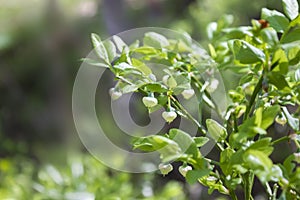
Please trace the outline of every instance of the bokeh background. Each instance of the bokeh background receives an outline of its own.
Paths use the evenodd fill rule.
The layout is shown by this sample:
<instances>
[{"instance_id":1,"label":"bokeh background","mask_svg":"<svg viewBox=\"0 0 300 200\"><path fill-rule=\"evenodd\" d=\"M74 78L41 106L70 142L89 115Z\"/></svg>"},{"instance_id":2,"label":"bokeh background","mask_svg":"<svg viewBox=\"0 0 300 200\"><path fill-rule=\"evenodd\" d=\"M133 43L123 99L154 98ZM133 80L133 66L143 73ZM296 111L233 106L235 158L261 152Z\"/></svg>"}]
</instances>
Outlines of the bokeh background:
<instances>
[{"instance_id":1,"label":"bokeh background","mask_svg":"<svg viewBox=\"0 0 300 200\"><path fill-rule=\"evenodd\" d=\"M206 48L207 41L206 32L206 26L209 22L217 20L224 14L231 14L235 17L234 25L250 25L250 19L259 19L261 7L266 7L282 10L280 1L270 0L138 0L29 0L25 1L17 0L0 0L0 199L100 199L196 199L205 198L207 191L197 185L191 186L184 184L178 174L172 173L166 178L162 179L159 174L146 174L132 175L115 171L106 167L89 155L81 144L75 129L72 116L71 101L73 83L81 63L79 59L86 56L91 50L90 35L91 31L97 33L104 39L126 30L139 27L159 27L188 32ZM213 198L225 198L216 194Z\"/></svg>"}]
</instances>

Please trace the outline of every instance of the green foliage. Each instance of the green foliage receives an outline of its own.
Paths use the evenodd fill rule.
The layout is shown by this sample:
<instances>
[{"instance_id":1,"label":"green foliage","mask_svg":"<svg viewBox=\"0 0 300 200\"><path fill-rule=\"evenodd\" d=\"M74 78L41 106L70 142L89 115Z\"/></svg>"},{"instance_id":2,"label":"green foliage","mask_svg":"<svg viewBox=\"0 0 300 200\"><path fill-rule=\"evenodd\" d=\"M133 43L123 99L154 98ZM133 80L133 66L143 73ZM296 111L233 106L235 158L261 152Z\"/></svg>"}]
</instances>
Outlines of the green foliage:
<instances>
[{"instance_id":1,"label":"green foliage","mask_svg":"<svg viewBox=\"0 0 300 200\"><path fill-rule=\"evenodd\" d=\"M209 188L209 193L216 190L223 194L229 195L233 199L238 199L235 193L240 185L244 190L244 195L247 200L253 199L252 190L255 178L259 179L270 199L300 199L300 177L299 161L300 142L299 119L300 92L299 71L300 62L299 57L300 53L299 40L300 20L297 1L291 0L283 0L284 14L276 10L262 9L261 20L252 20L252 26L231 27L232 21L232 16L225 16L217 22L210 23L207 30L210 43L208 47L211 56L197 54L198 50L186 34L176 39L169 39L162 35L152 32L146 33L142 42L136 42L128 47L125 43L115 42L119 50L113 62L105 64L115 74L118 81L115 88L125 93L135 91L159 100L155 102L155 107L165 108L166 112L175 114L171 120L163 116L169 124L178 116L189 119L198 126L200 137L192 137L187 133L178 129L172 129L164 135L154 135L135 139L133 147L146 151L159 151L163 163L168 164L174 160L183 162L181 172L189 183L199 182ZM239 83L235 89L228 91L228 95L232 100L225 112L220 112L216 103L210 96L218 86L218 82L213 89L214 72L217 68L222 72L229 70L241 76ZM207 119L204 125L192 116L177 99L176 95L187 94L182 91L194 89L200 108L204 103L218 114L220 123L213 119ZM278 148L277 143L291 141L296 147L296 152L284 161L276 163L270 157L274 149ZM214 140L219 151L219 161L213 160L201 154L200 149L210 139ZM277 139L270 133L270 127L277 122L283 125L288 126L292 133ZM163 70L163 77L156 77L147 66L148 62L160 63L166 66ZM200 76L201 72L207 74L207 80ZM151 107L148 112L156 111ZM128 86L133 90L125 90ZM191 165L193 168L184 168Z\"/></svg>"},{"instance_id":2,"label":"green foliage","mask_svg":"<svg viewBox=\"0 0 300 200\"><path fill-rule=\"evenodd\" d=\"M5 199L26 200L30 199L37 200L44 199L59 200L63 199L68 200L74 200L78 199L82 200L121 199L145 199L149 200L160 199L185 199L182 190L182 186L178 183L174 182L170 182L160 189L156 189L153 183L153 176L149 174L144 176L140 177L139 182L134 183L130 174L126 173L117 173L107 168L91 157L85 156L80 158L77 154L76 158L69 160L67 165L63 166L57 166L49 164L43 165L38 169L28 160L19 158L18 160L4 159L0 160L0 199ZM149 192L144 192L145 188Z\"/></svg>"}]
</instances>

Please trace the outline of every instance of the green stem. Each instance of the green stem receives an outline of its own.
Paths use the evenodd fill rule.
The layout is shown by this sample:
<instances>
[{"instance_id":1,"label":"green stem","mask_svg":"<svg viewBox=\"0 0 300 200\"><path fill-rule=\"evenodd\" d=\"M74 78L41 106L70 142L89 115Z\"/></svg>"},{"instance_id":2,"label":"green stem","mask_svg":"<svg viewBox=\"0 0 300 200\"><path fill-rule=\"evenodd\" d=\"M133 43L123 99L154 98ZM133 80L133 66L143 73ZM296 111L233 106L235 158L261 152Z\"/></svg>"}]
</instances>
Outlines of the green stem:
<instances>
[{"instance_id":1,"label":"green stem","mask_svg":"<svg viewBox=\"0 0 300 200\"><path fill-rule=\"evenodd\" d=\"M286 136L282 137L276 140L271 143L272 146L282 142L290 139L289 136Z\"/></svg>"},{"instance_id":2,"label":"green stem","mask_svg":"<svg viewBox=\"0 0 300 200\"><path fill-rule=\"evenodd\" d=\"M229 194L232 200L238 200L238 199L234 191L235 190L231 190L230 188L229 193Z\"/></svg>"},{"instance_id":3,"label":"green stem","mask_svg":"<svg viewBox=\"0 0 300 200\"><path fill-rule=\"evenodd\" d=\"M215 99L209 98L210 96L211 95L207 92L206 88L204 91L204 95L206 95L213 104L214 107L211 107L209 104L208 106L215 110L217 114L220 119L224 119L223 118L221 114L220 110L217 104L214 100ZM193 75L191 75L192 80L193 80L200 86L198 87L203 87L203 84ZM201 91L201 88L198 89Z\"/></svg>"},{"instance_id":4,"label":"green stem","mask_svg":"<svg viewBox=\"0 0 300 200\"><path fill-rule=\"evenodd\" d=\"M210 163L214 164L215 165L220 166L220 163L214 160L212 160L208 158L203 158Z\"/></svg>"},{"instance_id":5,"label":"green stem","mask_svg":"<svg viewBox=\"0 0 300 200\"><path fill-rule=\"evenodd\" d=\"M266 189L269 196L269 200L272 200L272 196L273 194L272 190L268 182L266 184Z\"/></svg>"},{"instance_id":6,"label":"green stem","mask_svg":"<svg viewBox=\"0 0 300 200\"><path fill-rule=\"evenodd\" d=\"M276 200L277 193L278 189L279 186L276 184L274 184L273 189L272 200Z\"/></svg>"},{"instance_id":7,"label":"green stem","mask_svg":"<svg viewBox=\"0 0 300 200\"><path fill-rule=\"evenodd\" d=\"M207 131L205 129L190 113L179 103L175 97L171 96L170 97L170 98L177 108L178 108L182 111L184 112L184 113L187 117L188 118L196 124L203 134L206 134Z\"/></svg>"},{"instance_id":8,"label":"green stem","mask_svg":"<svg viewBox=\"0 0 300 200\"><path fill-rule=\"evenodd\" d=\"M243 175L244 188L245 200L252 200L253 198L251 194L253 185L254 177L254 173L252 172L247 172L247 173Z\"/></svg>"},{"instance_id":9,"label":"green stem","mask_svg":"<svg viewBox=\"0 0 300 200\"><path fill-rule=\"evenodd\" d=\"M263 72L256 86L250 99L249 104L247 107L245 112L243 121L245 121L248 117L250 111L253 105L256 98L256 97L262 88L262 84L264 76L264 74Z\"/></svg>"}]
</instances>

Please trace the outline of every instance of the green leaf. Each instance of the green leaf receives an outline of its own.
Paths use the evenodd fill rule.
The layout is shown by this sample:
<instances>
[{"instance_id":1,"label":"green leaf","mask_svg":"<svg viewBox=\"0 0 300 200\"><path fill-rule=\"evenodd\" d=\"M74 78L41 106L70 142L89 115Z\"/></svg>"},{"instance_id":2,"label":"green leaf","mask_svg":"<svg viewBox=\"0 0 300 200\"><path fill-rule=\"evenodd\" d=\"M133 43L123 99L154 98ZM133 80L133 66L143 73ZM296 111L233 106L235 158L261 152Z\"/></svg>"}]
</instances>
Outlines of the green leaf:
<instances>
[{"instance_id":1,"label":"green leaf","mask_svg":"<svg viewBox=\"0 0 300 200\"><path fill-rule=\"evenodd\" d=\"M279 112L280 110L280 106L278 105L273 105L275 106L268 107L263 111L261 124L260 126L261 128L266 130L269 126L273 124L275 118Z\"/></svg>"},{"instance_id":2,"label":"green leaf","mask_svg":"<svg viewBox=\"0 0 300 200\"><path fill-rule=\"evenodd\" d=\"M207 124L208 131L211 137L216 141L220 141L225 140L227 136L227 132L225 128L219 124L219 123L212 119L207 119L206 122L206 126Z\"/></svg>"},{"instance_id":3,"label":"green leaf","mask_svg":"<svg viewBox=\"0 0 300 200\"><path fill-rule=\"evenodd\" d=\"M197 147L201 147L205 145L209 140L209 138L205 137L194 137L193 140L194 138L194 142L195 142Z\"/></svg>"},{"instance_id":4,"label":"green leaf","mask_svg":"<svg viewBox=\"0 0 300 200\"><path fill-rule=\"evenodd\" d=\"M275 10L270 10L266 8L263 8L261 18L267 20L269 22L270 26L274 28L277 32L283 32L288 28L289 24L289 20L281 13Z\"/></svg>"},{"instance_id":5,"label":"green leaf","mask_svg":"<svg viewBox=\"0 0 300 200\"><path fill-rule=\"evenodd\" d=\"M298 69L295 71L295 75L293 76L295 76L295 80L296 82L300 82L300 69Z\"/></svg>"},{"instance_id":6,"label":"green leaf","mask_svg":"<svg viewBox=\"0 0 300 200\"><path fill-rule=\"evenodd\" d=\"M285 79L285 76L283 75L279 72L271 72L267 74L269 82L270 83L277 87L277 89L282 90L286 88L289 88L289 85Z\"/></svg>"},{"instance_id":7,"label":"green leaf","mask_svg":"<svg viewBox=\"0 0 300 200\"><path fill-rule=\"evenodd\" d=\"M292 65L297 65L300 61L300 49L298 45L297 47L295 47L288 49L288 54L289 64Z\"/></svg>"},{"instance_id":8,"label":"green leaf","mask_svg":"<svg viewBox=\"0 0 300 200\"><path fill-rule=\"evenodd\" d=\"M204 169L202 170L189 170L186 175L186 179L189 184L194 184L199 181L198 180L198 179L203 177L209 175L210 171L209 169Z\"/></svg>"},{"instance_id":9,"label":"green leaf","mask_svg":"<svg viewBox=\"0 0 300 200\"><path fill-rule=\"evenodd\" d=\"M143 47L139 47L133 50L135 52L147 55L155 55L159 53L159 52L156 48L148 46L141 46Z\"/></svg>"},{"instance_id":10,"label":"green leaf","mask_svg":"<svg viewBox=\"0 0 300 200\"><path fill-rule=\"evenodd\" d=\"M129 50L129 47L128 46L119 36L115 35L113 37L113 41L115 42L116 46L119 51L119 52L123 52L123 50L124 50L126 54Z\"/></svg>"},{"instance_id":11,"label":"green leaf","mask_svg":"<svg viewBox=\"0 0 300 200\"><path fill-rule=\"evenodd\" d=\"M299 41L300 39L300 28L295 28L297 29L294 29L289 32L285 35L284 34L280 41L282 44L293 43L291 42Z\"/></svg>"},{"instance_id":12,"label":"green leaf","mask_svg":"<svg viewBox=\"0 0 300 200\"><path fill-rule=\"evenodd\" d=\"M200 158L200 152L198 149L196 144L191 136L187 133L179 129L174 129L174 128L169 131L170 140L171 139L176 142L183 152L190 155L193 155L193 158L198 159L196 158Z\"/></svg>"},{"instance_id":13,"label":"green leaf","mask_svg":"<svg viewBox=\"0 0 300 200\"><path fill-rule=\"evenodd\" d=\"M274 53L272 63L272 65L276 64L276 62L280 63L278 64L274 67L272 71L276 72L280 72L282 74L286 74L288 71L288 59L284 51L285 50L279 49Z\"/></svg>"},{"instance_id":14,"label":"green leaf","mask_svg":"<svg viewBox=\"0 0 300 200\"><path fill-rule=\"evenodd\" d=\"M167 89L164 85L157 83L148 83L150 84L146 84L142 86L146 88L146 90L149 90L147 91L152 92L163 93L168 91L168 87Z\"/></svg>"},{"instance_id":15,"label":"green leaf","mask_svg":"<svg viewBox=\"0 0 300 200\"><path fill-rule=\"evenodd\" d=\"M244 162L246 163L249 168L255 171L269 171L272 167L273 164L270 158L263 152L256 150L250 149L246 151L243 157Z\"/></svg>"},{"instance_id":16,"label":"green leaf","mask_svg":"<svg viewBox=\"0 0 300 200\"><path fill-rule=\"evenodd\" d=\"M131 61L132 61L132 65L135 67L145 75L147 76L151 74L152 72L150 68L146 66L146 64L142 62L141 61L134 58L132 58Z\"/></svg>"},{"instance_id":17,"label":"green leaf","mask_svg":"<svg viewBox=\"0 0 300 200\"><path fill-rule=\"evenodd\" d=\"M116 48L113 42L109 40L108 40L103 43L106 49L109 61L112 62L117 55L116 50Z\"/></svg>"},{"instance_id":18,"label":"green leaf","mask_svg":"<svg viewBox=\"0 0 300 200\"><path fill-rule=\"evenodd\" d=\"M265 54L259 49L244 41L240 40L231 40L230 42L229 40L229 45L234 54L236 60L243 64L251 64L259 62L263 62L265 59Z\"/></svg>"},{"instance_id":19,"label":"green leaf","mask_svg":"<svg viewBox=\"0 0 300 200\"><path fill-rule=\"evenodd\" d=\"M91 37L92 43L97 55L102 59L108 63L109 63L108 55L106 50L102 42L100 37L97 34L93 33L92 32Z\"/></svg>"},{"instance_id":20,"label":"green leaf","mask_svg":"<svg viewBox=\"0 0 300 200\"><path fill-rule=\"evenodd\" d=\"M166 37L160 34L153 32L149 32L145 34L145 36L143 40L144 45L147 46L148 46L160 49L161 48L165 47L169 45L169 42Z\"/></svg>"},{"instance_id":21,"label":"green leaf","mask_svg":"<svg viewBox=\"0 0 300 200\"><path fill-rule=\"evenodd\" d=\"M117 69L124 71L123 70L131 69L135 69L134 66L129 65L128 63L123 62L121 63L120 63L116 65L114 65L114 68Z\"/></svg>"},{"instance_id":22,"label":"green leaf","mask_svg":"<svg viewBox=\"0 0 300 200\"><path fill-rule=\"evenodd\" d=\"M182 152L180 148L177 143L170 139L166 137L158 135L151 135L153 136L139 138L134 141L133 142L134 149L140 149L144 151L157 151L161 154L161 158L163 162L169 162L180 157L182 154Z\"/></svg>"},{"instance_id":23,"label":"green leaf","mask_svg":"<svg viewBox=\"0 0 300 200\"><path fill-rule=\"evenodd\" d=\"M273 28L269 27L267 28L262 29L260 33L262 37L263 41L272 47L276 46L279 42L278 37L276 32Z\"/></svg>"},{"instance_id":24,"label":"green leaf","mask_svg":"<svg viewBox=\"0 0 300 200\"><path fill-rule=\"evenodd\" d=\"M263 138L255 142L248 147L247 150L250 150L251 149L260 151L264 153L268 156L271 155L272 152L274 148L271 146L271 142L272 138L270 137L265 137L267 138Z\"/></svg>"},{"instance_id":25,"label":"green leaf","mask_svg":"<svg viewBox=\"0 0 300 200\"><path fill-rule=\"evenodd\" d=\"M282 0L284 12L289 18L289 19L293 20L294 19L298 16L299 12L299 6L297 0Z\"/></svg>"},{"instance_id":26,"label":"green leaf","mask_svg":"<svg viewBox=\"0 0 300 200\"><path fill-rule=\"evenodd\" d=\"M88 58L82 58L84 59L80 59L80 61L85 62L91 65L100 67L109 68L109 65L104 63L101 63L92 59Z\"/></svg>"},{"instance_id":27,"label":"green leaf","mask_svg":"<svg viewBox=\"0 0 300 200\"><path fill-rule=\"evenodd\" d=\"M288 122L288 123L293 130L298 131L299 131L299 119L295 118L291 115L286 107L283 107L282 109L284 113L286 118L287 118Z\"/></svg>"},{"instance_id":28,"label":"green leaf","mask_svg":"<svg viewBox=\"0 0 300 200\"><path fill-rule=\"evenodd\" d=\"M235 152L233 149L228 148L226 149L225 150L221 152L220 157L220 166L222 170L225 175L228 175L232 173L232 166L230 162L231 159Z\"/></svg>"}]
</instances>

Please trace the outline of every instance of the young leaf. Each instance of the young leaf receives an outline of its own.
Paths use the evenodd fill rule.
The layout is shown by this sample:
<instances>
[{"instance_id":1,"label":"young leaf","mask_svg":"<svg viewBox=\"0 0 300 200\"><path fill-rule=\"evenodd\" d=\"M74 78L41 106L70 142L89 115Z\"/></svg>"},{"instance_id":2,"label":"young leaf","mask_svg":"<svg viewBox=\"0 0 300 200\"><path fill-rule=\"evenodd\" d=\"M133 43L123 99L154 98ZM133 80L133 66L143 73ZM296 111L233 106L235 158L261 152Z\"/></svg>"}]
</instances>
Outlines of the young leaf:
<instances>
[{"instance_id":1,"label":"young leaf","mask_svg":"<svg viewBox=\"0 0 300 200\"><path fill-rule=\"evenodd\" d=\"M298 16L299 12L299 6L297 0L284 0L282 1L283 5L284 13L288 16L290 20L293 20Z\"/></svg>"},{"instance_id":2,"label":"young leaf","mask_svg":"<svg viewBox=\"0 0 300 200\"><path fill-rule=\"evenodd\" d=\"M97 34L93 33L91 35L92 43L98 56L102 59L108 63L109 63L108 55L106 50L100 38Z\"/></svg>"},{"instance_id":3,"label":"young leaf","mask_svg":"<svg viewBox=\"0 0 300 200\"><path fill-rule=\"evenodd\" d=\"M296 130L294 131L299 131L299 119L295 118L291 115L286 107L283 107L282 109L288 121L288 123L292 129Z\"/></svg>"},{"instance_id":4,"label":"young leaf","mask_svg":"<svg viewBox=\"0 0 300 200\"><path fill-rule=\"evenodd\" d=\"M135 67L145 75L147 75L147 76L151 74L152 73L151 69L147 66L146 65L146 64L137 59L133 58L131 60L134 67Z\"/></svg>"},{"instance_id":5,"label":"young leaf","mask_svg":"<svg viewBox=\"0 0 300 200\"><path fill-rule=\"evenodd\" d=\"M236 59L237 60L241 63L246 64L251 64L259 62L263 62L265 59L265 55L262 50L261 50L246 42L241 40L231 40L230 42L229 40L229 45Z\"/></svg>"},{"instance_id":6,"label":"young leaf","mask_svg":"<svg viewBox=\"0 0 300 200\"><path fill-rule=\"evenodd\" d=\"M103 43L106 49L109 61L112 62L117 55L116 52L116 48L113 42L109 40L108 40Z\"/></svg>"},{"instance_id":7,"label":"young leaf","mask_svg":"<svg viewBox=\"0 0 300 200\"><path fill-rule=\"evenodd\" d=\"M283 44L291 43L294 42L298 42L300 39L300 28L297 28L289 32L281 38L280 42Z\"/></svg>"},{"instance_id":8,"label":"young leaf","mask_svg":"<svg viewBox=\"0 0 300 200\"><path fill-rule=\"evenodd\" d=\"M169 40L168 42L167 38L160 34L153 32L150 32L146 33L144 38L143 41L144 45L147 46L148 46L160 49L161 48L165 47L169 45Z\"/></svg>"},{"instance_id":9,"label":"young leaf","mask_svg":"<svg viewBox=\"0 0 300 200\"><path fill-rule=\"evenodd\" d=\"M269 27L267 28L262 29L260 33L262 37L263 41L272 47L273 47L279 43L278 37L276 32L273 28Z\"/></svg>"},{"instance_id":10,"label":"young leaf","mask_svg":"<svg viewBox=\"0 0 300 200\"><path fill-rule=\"evenodd\" d=\"M285 79L285 76L283 75L279 72L271 72L268 74L268 78L269 82L270 83L277 87L277 89L282 90L285 88L289 88L289 85Z\"/></svg>"},{"instance_id":11,"label":"young leaf","mask_svg":"<svg viewBox=\"0 0 300 200\"><path fill-rule=\"evenodd\" d=\"M205 137L195 137L193 138L195 142L197 147L201 147L205 145L209 140L209 138Z\"/></svg>"},{"instance_id":12,"label":"young leaf","mask_svg":"<svg viewBox=\"0 0 300 200\"><path fill-rule=\"evenodd\" d=\"M205 169L201 170L189 170L186 175L186 179L189 184L195 184L198 180L198 179L203 177L209 175L210 171L211 170Z\"/></svg>"},{"instance_id":13,"label":"young leaf","mask_svg":"<svg viewBox=\"0 0 300 200\"><path fill-rule=\"evenodd\" d=\"M80 61L85 62L91 65L100 67L109 68L109 65L104 63L99 62L89 58L83 58L81 59L80 60Z\"/></svg>"},{"instance_id":14,"label":"young leaf","mask_svg":"<svg viewBox=\"0 0 300 200\"><path fill-rule=\"evenodd\" d=\"M191 155L196 159L200 157L200 152L197 147L192 137L187 133L179 129L174 129L176 128L172 129L169 132L170 139L171 139L177 143L183 152L184 152Z\"/></svg>"},{"instance_id":15,"label":"young leaf","mask_svg":"<svg viewBox=\"0 0 300 200\"><path fill-rule=\"evenodd\" d=\"M129 47L128 46L119 36L115 35L114 34L113 39L114 41L118 50L120 51L118 52L123 52L123 48L124 49L126 53L127 52L129 51Z\"/></svg>"},{"instance_id":16,"label":"young leaf","mask_svg":"<svg viewBox=\"0 0 300 200\"><path fill-rule=\"evenodd\" d=\"M206 122L206 126L207 124L208 131L211 137L216 141L218 141L225 140L227 136L227 132L225 128L219 124L219 123L212 119L207 119Z\"/></svg>"},{"instance_id":17,"label":"young leaf","mask_svg":"<svg viewBox=\"0 0 300 200\"><path fill-rule=\"evenodd\" d=\"M266 130L269 126L273 124L275 118L279 112L280 110L280 106L278 105L274 105L274 106L266 108L263 112L262 115L262 119L260 127L261 127L261 128Z\"/></svg>"},{"instance_id":18,"label":"young leaf","mask_svg":"<svg viewBox=\"0 0 300 200\"><path fill-rule=\"evenodd\" d=\"M273 164L270 158L264 153L260 151L251 149L246 151L243 157L244 162L247 163L248 167L253 170L256 171L256 170L261 171L267 171L271 170Z\"/></svg>"}]
</instances>

